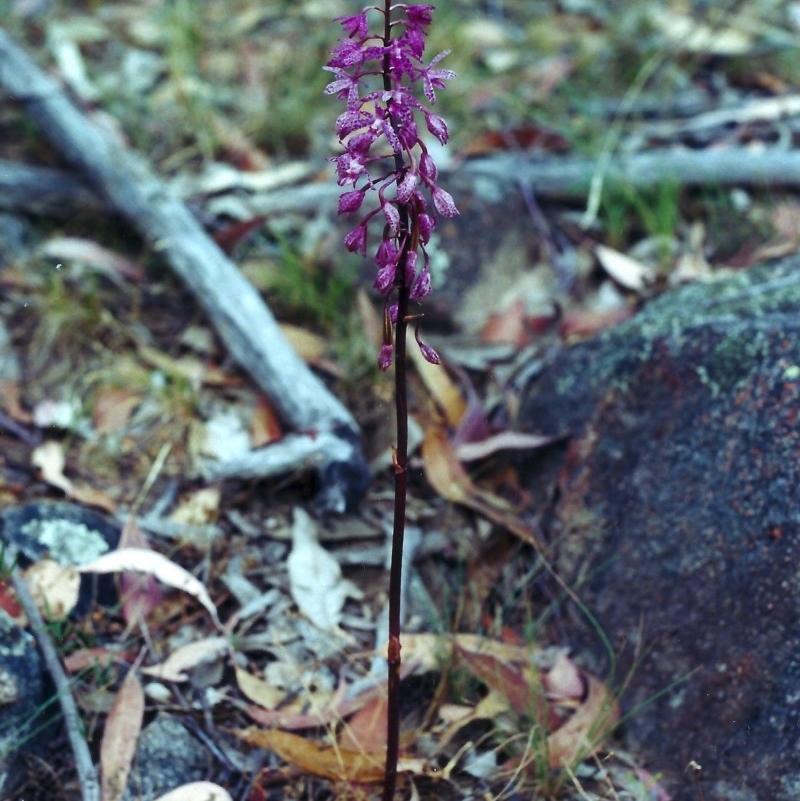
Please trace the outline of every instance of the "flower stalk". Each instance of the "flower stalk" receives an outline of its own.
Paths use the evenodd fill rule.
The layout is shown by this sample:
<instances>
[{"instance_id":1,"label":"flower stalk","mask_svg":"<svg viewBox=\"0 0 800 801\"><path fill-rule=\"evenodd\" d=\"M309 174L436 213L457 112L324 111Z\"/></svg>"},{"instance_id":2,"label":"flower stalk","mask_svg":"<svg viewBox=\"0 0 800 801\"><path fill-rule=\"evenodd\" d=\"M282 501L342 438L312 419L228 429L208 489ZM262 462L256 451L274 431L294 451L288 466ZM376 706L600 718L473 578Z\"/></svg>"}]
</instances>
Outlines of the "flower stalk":
<instances>
[{"instance_id":1,"label":"flower stalk","mask_svg":"<svg viewBox=\"0 0 800 801\"><path fill-rule=\"evenodd\" d=\"M334 47L326 69L335 76L324 91L345 101L345 110L336 120L336 132L345 152L333 158L340 187L349 187L339 198L338 213L362 215L358 225L343 238L346 250L367 257L370 223L381 228L373 258L377 269L373 287L384 296L384 332L377 360L381 371L395 365L396 446L393 455L395 489L389 595L388 714L387 749L383 801L393 801L399 749L399 689L401 657L401 581L407 493L408 419L406 342L409 325L413 325L416 343L426 361L439 364L439 354L419 338L419 313L411 314L411 304L418 304L432 289L427 249L439 215L449 217L459 214L451 195L438 185L438 170L420 130L420 119L428 134L444 146L450 135L445 121L431 110L436 94L455 73L436 66L449 50L439 54L426 66L423 60L425 41L434 6L385 2L380 6L366 6L358 14L337 18L346 36ZM370 14L383 22L378 34L370 31ZM366 213L362 210L368 194L370 199Z\"/></svg>"}]
</instances>

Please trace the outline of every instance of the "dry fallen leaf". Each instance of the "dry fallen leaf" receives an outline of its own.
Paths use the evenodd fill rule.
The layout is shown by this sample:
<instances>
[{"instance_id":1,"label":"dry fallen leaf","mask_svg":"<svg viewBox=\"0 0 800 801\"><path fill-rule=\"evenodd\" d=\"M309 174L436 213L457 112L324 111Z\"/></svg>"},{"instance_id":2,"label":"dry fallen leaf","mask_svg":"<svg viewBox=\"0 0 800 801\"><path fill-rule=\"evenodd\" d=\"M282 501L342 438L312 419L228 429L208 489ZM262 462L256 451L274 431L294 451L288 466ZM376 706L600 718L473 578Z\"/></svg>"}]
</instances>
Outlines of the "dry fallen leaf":
<instances>
[{"instance_id":1,"label":"dry fallen leaf","mask_svg":"<svg viewBox=\"0 0 800 801\"><path fill-rule=\"evenodd\" d=\"M68 497L81 503L97 507L109 512L114 512L116 507L114 501L101 491L90 487L82 483L75 483L64 475L66 460L62 444L54 440L47 440L32 451L31 460L33 465L39 468L43 480L49 484L63 491Z\"/></svg>"},{"instance_id":2,"label":"dry fallen leaf","mask_svg":"<svg viewBox=\"0 0 800 801\"><path fill-rule=\"evenodd\" d=\"M388 700L386 695L381 694L371 699L347 721L339 738L339 745L346 749L382 753L386 747L388 724L387 720L388 710Z\"/></svg>"},{"instance_id":3,"label":"dry fallen leaf","mask_svg":"<svg viewBox=\"0 0 800 801\"><path fill-rule=\"evenodd\" d=\"M383 781L385 757L367 753L362 750L356 750L324 745L290 733L277 730L263 730L251 726L246 729L235 731L235 735L249 744L272 751L286 761L311 774L334 780L342 780L355 783L375 783ZM401 758L398 762L398 771L417 774L428 773L427 763L422 759Z\"/></svg>"},{"instance_id":4,"label":"dry fallen leaf","mask_svg":"<svg viewBox=\"0 0 800 801\"><path fill-rule=\"evenodd\" d=\"M222 628L217 610L206 589L201 582L184 569L161 554L151 550L142 548L125 548L112 551L87 564L80 567L81 572L99 573L120 572L135 572L154 576L163 583L193 595L207 610L218 628Z\"/></svg>"},{"instance_id":5,"label":"dry fallen leaf","mask_svg":"<svg viewBox=\"0 0 800 801\"><path fill-rule=\"evenodd\" d=\"M219 517L219 513L221 497L221 489L217 486L208 486L195 491L181 498L175 510L170 514L169 518L172 522L189 526L200 526L216 522Z\"/></svg>"},{"instance_id":6,"label":"dry fallen leaf","mask_svg":"<svg viewBox=\"0 0 800 801\"><path fill-rule=\"evenodd\" d=\"M445 416L447 424L453 428L457 427L461 421L467 408L467 402L460 390L451 379L446 369L441 365L434 365L425 360L421 352L412 339L409 343L408 352L415 369L439 408ZM409 331L409 338L413 337L413 333Z\"/></svg>"},{"instance_id":7,"label":"dry fallen leaf","mask_svg":"<svg viewBox=\"0 0 800 801\"><path fill-rule=\"evenodd\" d=\"M574 765L599 748L619 720L619 708L616 700L602 682L588 674L583 674L587 684L586 698L578 705L575 711L562 726L548 736L547 741L550 767L559 767L563 765Z\"/></svg>"},{"instance_id":8,"label":"dry fallen leaf","mask_svg":"<svg viewBox=\"0 0 800 801\"><path fill-rule=\"evenodd\" d=\"M216 660L227 654L230 644L226 637L209 637L178 648L170 654L166 660L160 664L148 667L142 669L141 673L163 681L172 681L178 683L188 680L189 676L188 671L202 664Z\"/></svg>"},{"instance_id":9,"label":"dry fallen leaf","mask_svg":"<svg viewBox=\"0 0 800 801\"><path fill-rule=\"evenodd\" d=\"M36 605L46 620L55 621L65 619L78 602L80 587L80 574L74 566L60 564L50 559L43 559L28 567L23 576Z\"/></svg>"},{"instance_id":10,"label":"dry fallen leaf","mask_svg":"<svg viewBox=\"0 0 800 801\"><path fill-rule=\"evenodd\" d=\"M136 674L136 664L128 671L115 697L112 707L106 720L100 751L103 801L118 801L123 797L136 750L138 737L142 725L145 703L143 690Z\"/></svg>"},{"instance_id":11,"label":"dry fallen leaf","mask_svg":"<svg viewBox=\"0 0 800 801\"><path fill-rule=\"evenodd\" d=\"M126 639L131 630L163 603L163 594L154 576L150 574L122 572L120 576L120 596L122 603L123 616L126 622L126 627L121 639ZM125 523L120 536L119 549L135 548L150 549L149 542L137 522L135 516L131 515Z\"/></svg>"},{"instance_id":12,"label":"dry fallen leaf","mask_svg":"<svg viewBox=\"0 0 800 801\"><path fill-rule=\"evenodd\" d=\"M285 691L249 673L237 665L235 672L238 686L242 693L251 701L268 710L274 710L287 696Z\"/></svg>"},{"instance_id":13,"label":"dry fallen leaf","mask_svg":"<svg viewBox=\"0 0 800 801\"><path fill-rule=\"evenodd\" d=\"M501 497L475 486L456 455L454 448L442 426L433 423L427 427L422 447L422 453L425 473L428 480L439 495L449 501L467 506L493 522L507 529L540 551L542 547L536 538L533 527L520 518L515 509Z\"/></svg>"},{"instance_id":14,"label":"dry fallen leaf","mask_svg":"<svg viewBox=\"0 0 800 801\"><path fill-rule=\"evenodd\" d=\"M542 684L547 693L548 699L556 701L581 697L585 689L581 672L574 662L561 650L557 655L552 666L542 674Z\"/></svg>"},{"instance_id":15,"label":"dry fallen leaf","mask_svg":"<svg viewBox=\"0 0 800 801\"><path fill-rule=\"evenodd\" d=\"M111 387L105 387L99 391L95 399L93 411L93 424L98 434L104 435L119 432L124 429L133 410L138 406L142 399L142 394L127 388Z\"/></svg>"},{"instance_id":16,"label":"dry fallen leaf","mask_svg":"<svg viewBox=\"0 0 800 801\"><path fill-rule=\"evenodd\" d=\"M71 653L63 658L63 664L66 671L71 674L97 667L103 668L111 666L117 661L130 662L130 654L123 651L115 651L103 646L89 648L81 648Z\"/></svg>"},{"instance_id":17,"label":"dry fallen leaf","mask_svg":"<svg viewBox=\"0 0 800 801\"><path fill-rule=\"evenodd\" d=\"M52 237L39 248L41 255L55 259L67 261L75 261L93 268L112 279L118 281L120 277L138 284L144 279L144 272L141 266L91 240L74 237Z\"/></svg>"},{"instance_id":18,"label":"dry fallen leaf","mask_svg":"<svg viewBox=\"0 0 800 801\"><path fill-rule=\"evenodd\" d=\"M528 451L543 447L559 440L561 437L530 434L509 430L497 433L478 441L461 443L455 446L454 452L458 459L463 462L481 459L501 450L524 450Z\"/></svg>"},{"instance_id":19,"label":"dry fallen leaf","mask_svg":"<svg viewBox=\"0 0 800 801\"><path fill-rule=\"evenodd\" d=\"M316 626L324 631L342 633L339 627L342 609L347 597L359 598L363 595L351 582L343 578L340 565L318 542L315 526L309 515L300 508L295 508L292 534L293 546L287 560L287 565L291 595L301 612Z\"/></svg>"},{"instance_id":20,"label":"dry fallen leaf","mask_svg":"<svg viewBox=\"0 0 800 801\"><path fill-rule=\"evenodd\" d=\"M501 656L490 651L477 652L473 650L462 648L456 644L456 652L458 659L474 676L482 681L488 688L505 697L509 707L517 714L524 715L536 721L543 720L545 700L542 696L538 681L534 680L531 662L511 662L504 660Z\"/></svg>"},{"instance_id":21,"label":"dry fallen leaf","mask_svg":"<svg viewBox=\"0 0 800 801\"><path fill-rule=\"evenodd\" d=\"M652 268L622 253L604 245L596 245L595 254L606 273L624 288L638 292L645 290L655 276Z\"/></svg>"},{"instance_id":22,"label":"dry fallen leaf","mask_svg":"<svg viewBox=\"0 0 800 801\"><path fill-rule=\"evenodd\" d=\"M258 395L253 411L250 429L250 441L253 448L258 448L280 439L284 434L275 408L271 401L263 394Z\"/></svg>"},{"instance_id":23,"label":"dry fallen leaf","mask_svg":"<svg viewBox=\"0 0 800 801\"><path fill-rule=\"evenodd\" d=\"M534 697L535 683L539 681L545 687L546 670L538 680L532 674L536 648L529 646L513 645L477 635L464 634L442 635L425 633L403 635L403 659L416 673L438 669L457 652L464 665L489 687L489 693L467 714L452 723L446 734L447 739L470 721L480 717L493 718L506 711L521 712L534 710L534 721L542 714ZM568 666L557 659L549 671L557 671L551 677L552 690L561 694L560 701L566 700L567 687L581 693L574 700L574 712L547 737L548 760L552 768L566 764L573 765L600 747L619 719L619 708L615 698L602 682L577 668ZM522 682L528 671L527 686ZM576 678L572 668L579 671Z\"/></svg>"},{"instance_id":24,"label":"dry fallen leaf","mask_svg":"<svg viewBox=\"0 0 800 801\"><path fill-rule=\"evenodd\" d=\"M321 702L315 697L310 709L303 694L299 695L296 701L271 709L260 706L247 705L245 711L251 719L263 727L296 730L316 728L338 722L355 712L376 697L386 692L386 687L374 686L352 698L345 700L348 684L342 680L333 694Z\"/></svg>"},{"instance_id":25,"label":"dry fallen leaf","mask_svg":"<svg viewBox=\"0 0 800 801\"><path fill-rule=\"evenodd\" d=\"M297 735L275 729L265 730L251 726L246 729L235 731L235 735L247 743L274 752L284 760L311 774L334 780L342 780L361 783L374 783L382 780L384 773L384 760L364 752L324 745Z\"/></svg>"},{"instance_id":26,"label":"dry fallen leaf","mask_svg":"<svg viewBox=\"0 0 800 801\"><path fill-rule=\"evenodd\" d=\"M233 801L229 793L223 788L211 782L202 781L185 784L159 797L154 801Z\"/></svg>"}]
</instances>

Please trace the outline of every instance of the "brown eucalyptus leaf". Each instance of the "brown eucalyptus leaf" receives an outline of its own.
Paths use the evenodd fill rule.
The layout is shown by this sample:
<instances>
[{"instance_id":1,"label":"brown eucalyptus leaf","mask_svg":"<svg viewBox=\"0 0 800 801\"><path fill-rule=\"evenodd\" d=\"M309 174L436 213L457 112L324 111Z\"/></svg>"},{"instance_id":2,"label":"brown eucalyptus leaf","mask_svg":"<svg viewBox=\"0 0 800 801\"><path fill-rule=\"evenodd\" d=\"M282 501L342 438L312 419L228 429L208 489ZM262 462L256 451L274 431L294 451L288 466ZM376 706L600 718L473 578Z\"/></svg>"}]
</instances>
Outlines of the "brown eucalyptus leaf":
<instances>
[{"instance_id":1,"label":"brown eucalyptus leaf","mask_svg":"<svg viewBox=\"0 0 800 801\"><path fill-rule=\"evenodd\" d=\"M604 684L589 674L583 674L587 684L586 698L577 708L572 716L559 728L548 736L547 741L549 765L553 767L576 764L599 748L615 726L619 718L619 707L616 700Z\"/></svg>"},{"instance_id":2,"label":"brown eucalyptus leaf","mask_svg":"<svg viewBox=\"0 0 800 801\"><path fill-rule=\"evenodd\" d=\"M126 675L115 698L106 722L100 749L100 756L102 793L104 801L118 801L123 797L136 751L138 736L141 729L145 703L143 690L136 674L135 668L131 668Z\"/></svg>"},{"instance_id":3,"label":"brown eucalyptus leaf","mask_svg":"<svg viewBox=\"0 0 800 801\"><path fill-rule=\"evenodd\" d=\"M532 526L521 519L512 505L500 497L475 485L461 464L445 430L438 424L434 423L428 426L422 446L422 453L425 473L428 480L439 495L449 501L467 506L494 523L507 529L524 541L534 546L537 550L541 549Z\"/></svg>"}]
</instances>

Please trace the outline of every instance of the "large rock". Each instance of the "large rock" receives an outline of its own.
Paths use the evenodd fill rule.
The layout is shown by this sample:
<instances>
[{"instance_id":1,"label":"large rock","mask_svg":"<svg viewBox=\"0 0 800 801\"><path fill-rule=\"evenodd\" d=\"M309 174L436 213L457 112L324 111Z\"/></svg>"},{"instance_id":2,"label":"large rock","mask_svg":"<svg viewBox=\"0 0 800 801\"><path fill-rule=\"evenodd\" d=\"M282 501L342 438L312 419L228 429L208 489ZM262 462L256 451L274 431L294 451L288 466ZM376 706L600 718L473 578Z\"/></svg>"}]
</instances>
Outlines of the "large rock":
<instances>
[{"instance_id":1,"label":"large rock","mask_svg":"<svg viewBox=\"0 0 800 801\"><path fill-rule=\"evenodd\" d=\"M654 301L630 321L594 339L564 350L526 389L520 418L526 428L547 433L572 433L568 446L540 462L530 477L531 488L557 484L550 534L557 540L557 564L607 634L616 653L614 671L617 683L627 682L622 704L630 716L622 731L630 747L646 755L678 799L696 799L690 760L701 765L704 796L708 801L800 798L800 381L800 258L756 268L720 282L688 286ZM584 617L574 628L593 667L611 667L601 641Z\"/></svg>"},{"instance_id":2,"label":"large rock","mask_svg":"<svg viewBox=\"0 0 800 801\"><path fill-rule=\"evenodd\" d=\"M51 734L45 728L51 715L47 705L39 655L33 637L16 624L4 611L0 610L0 798L16 798L14 792L18 785L26 779L24 754L42 755L44 743Z\"/></svg>"}]
</instances>

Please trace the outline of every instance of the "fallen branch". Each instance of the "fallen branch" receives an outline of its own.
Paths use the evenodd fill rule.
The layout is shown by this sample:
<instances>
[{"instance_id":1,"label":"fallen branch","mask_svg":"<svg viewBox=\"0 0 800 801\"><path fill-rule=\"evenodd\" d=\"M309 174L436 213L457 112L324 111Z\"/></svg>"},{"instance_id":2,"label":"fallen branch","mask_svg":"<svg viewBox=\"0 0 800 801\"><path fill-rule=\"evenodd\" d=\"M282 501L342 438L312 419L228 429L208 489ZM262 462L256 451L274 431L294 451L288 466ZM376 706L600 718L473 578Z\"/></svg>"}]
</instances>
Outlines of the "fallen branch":
<instances>
[{"instance_id":1,"label":"fallen branch","mask_svg":"<svg viewBox=\"0 0 800 801\"><path fill-rule=\"evenodd\" d=\"M603 178L607 184L622 184L639 188L666 183L689 186L706 185L732 186L739 185L800 185L800 151L775 148L758 149L743 147L697 150L681 147L615 157L610 162ZM529 183L538 197L583 198L597 170L597 161L593 159L556 158L505 154L470 161L463 164L453 178L459 184L466 184L467 189L506 193L516 189L520 180Z\"/></svg>"},{"instance_id":2,"label":"fallen branch","mask_svg":"<svg viewBox=\"0 0 800 801\"><path fill-rule=\"evenodd\" d=\"M161 252L172 269L181 277L199 301L234 358L272 399L282 416L294 428L309 432L331 432L344 444L330 460L337 461L346 453L345 469L328 471L329 477L341 479L340 486L324 486L324 506L340 510L356 501L365 490L367 474L358 427L350 413L310 370L286 341L275 319L255 289L210 238L185 206L136 154L127 149L79 111L55 81L40 70L16 43L0 28L0 85L22 104L27 115L69 162L77 167L101 197L130 222Z\"/></svg>"},{"instance_id":3,"label":"fallen branch","mask_svg":"<svg viewBox=\"0 0 800 801\"><path fill-rule=\"evenodd\" d=\"M11 579L17 599L27 618L29 627L36 639L47 669L53 681L62 713L67 734L75 759L76 769L81 789L82 801L100 801L100 782L87 743L82 734L82 725L76 705L72 695L69 681L50 638L45 624L25 582L15 569L11 574Z\"/></svg>"},{"instance_id":4,"label":"fallen branch","mask_svg":"<svg viewBox=\"0 0 800 801\"><path fill-rule=\"evenodd\" d=\"M686 186L800 186L800 151L769 148L758 150L745 147L698 150L677 147L612 158L605 176L606 183L623 183L636 189L666 182ZM459 194L484 196L491 202L501 202L518 189L520 182L533 187L538 198L584 198L597 169L597 160L589 158L551 157L518 153L497 155L468 160L449 170L440 171L458 188ZM91 210L101 208L100 201L72 177L73 188L67 188L70 173L0 160L0 207L20 209L30 213L63 214L84 208ZM325 204L334 207L341 190L332 178L329 182L306 184L262 193L251 191L252 182L243 175L241 188L232 182L229 191L241 190L240 199L253 214L278 215L288 213L316 212ZM43 188L47 197L38 197Z\"/></svg>"},{"instance_id":5,"label":"fallen branch","mask_svg":"<svg viewBox=\"0 0 800 801\"><path fill-rule=\"evenodd\" d=\"M0 158L0 209L9 210L19 210L38 215L61 217L74 214L78 210L97 212L102 210L103 206L96 194L69 172L57 169L26 165Z\"/></svg>"}]
</instances>

